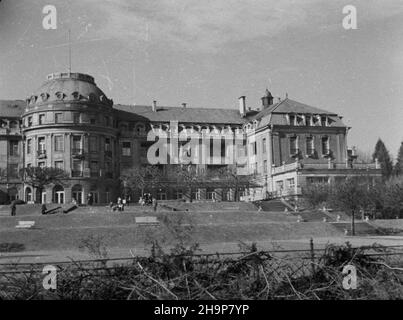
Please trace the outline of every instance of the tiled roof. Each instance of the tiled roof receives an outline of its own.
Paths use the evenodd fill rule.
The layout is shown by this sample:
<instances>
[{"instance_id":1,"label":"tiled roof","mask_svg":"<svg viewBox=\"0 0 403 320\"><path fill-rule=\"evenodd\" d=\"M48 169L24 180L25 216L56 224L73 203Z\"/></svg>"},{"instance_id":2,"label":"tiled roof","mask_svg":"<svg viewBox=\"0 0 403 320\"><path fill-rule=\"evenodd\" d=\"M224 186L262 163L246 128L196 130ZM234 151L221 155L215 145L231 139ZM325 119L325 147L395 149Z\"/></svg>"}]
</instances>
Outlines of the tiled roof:
<instances>
[{"instance_id":1,"label":"tiled roof","mask_svg":"<svg viewBox=\"0 0 403 320\"><path fill-rule=\"evenodd\" d=\"M114 109L124 112L118 112L119 119L124 120L137 120L141 119L158 122L178 121L184 123L206 123L229 124L241 124L247 121L247 120L241 117L238 109L219 109L183 107L172 107L158 106L156 112L153 112L151 106L139 105L114 105Z\"/></svg>"},{"instance_id":2,"label":"tiled roof","mask_svg":"<svg viewBox=\"0 0 403 320\"><path fill-rule=\"evenodd\" d=\"M22 100L0 100L0 117L4 117L17 118L21 116L26 105L26 102Z\"/></svg>"},{"instance_id":3,"label":"tiled roof","mask_svg":"<svg viewBox=\"0 0 403 320\"><path fill-rule=\"evenodd\" d=\"M253 118L258 119L270 113L297 113L302 114L333 115L337 115L333 112L330 112L325 110L302 103L287 98L282 101L268 108L263 110Z\"/></svg>"},{"instance_id":4,"label":"tiled roof","mask_svg":"<svg viewBox=\"0 0 403 320\"><path fill-rule=\"evenodd\" d=\"M338 115L336 113L328 111L304 104L287 98L286 99L271 106L263 110L253 117L252 116L251 120L259 120L259 127L265 126L269 124L282 125L287 125L285 114L295 113L296 114L304 114L325 115L329 117L332 122L332 126L345 126Z\"/></svg>"}]
</instances>

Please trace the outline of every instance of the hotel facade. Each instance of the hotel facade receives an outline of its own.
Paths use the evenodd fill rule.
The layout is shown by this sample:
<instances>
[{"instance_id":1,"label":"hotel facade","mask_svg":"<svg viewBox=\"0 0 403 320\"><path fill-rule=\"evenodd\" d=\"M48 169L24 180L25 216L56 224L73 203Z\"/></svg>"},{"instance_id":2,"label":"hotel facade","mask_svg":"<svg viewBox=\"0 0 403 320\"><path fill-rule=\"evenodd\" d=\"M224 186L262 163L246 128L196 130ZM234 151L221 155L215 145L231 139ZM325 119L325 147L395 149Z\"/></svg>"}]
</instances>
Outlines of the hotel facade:
<instances>
[{"instance_id":1,"label":"hotel facade","mask_svg":"<svg viewBox=\"0 0 403 320\"><path fill-rule=\"evenodd\" d=\"M250 176L253 187L242 189L242 200L259 200L280 197L292 197L301 195L302 188L310 183L335 181L351 176L359 176L372 181L381 177L381 171L378 163L360 163L347 142L348 129L339 115L286 98L275 102L271 93L267 89L262 98L262 104L255 108L247 108L245 97L239 97L239 108L227 109L193 108L183 104L178 107L161 106L155 101L150 105L117 105L98 88L93 77L79 73L56 73L48 76L45 82L26 100L0 100L0 204L17 198L28 202L69 204L74 199L80 204L85 204L90 193L95 204L109 203L122 194L120 177L130 170L149 164L148 151L155 142L146 140L150 132L170 134L173 122L176 132L212 137L218 141L228 140L239 141L240 135L242 141L237 148L219 147L220 154L203 156L200 162L195 165L201 173L230 165L240 175ZM159 200L180 199L211 200L234 201L234 190L230 187L200 187L190 194L185 190L174 186L152 191ZM70 178L62 185L50 185L40 192L24 182L20 174L21 169L28 166L41 167L57 167L66 171ZM159 163L159 167L166 173L173 168L174 164ZM184 143L179 142L178 154L186 152ZM134 202L138 199L139 193L133 190L130 194ZM228 152L233 162L228 164ZM246 161L236 161L239 157Z\"/></svg>"}]
</instances>

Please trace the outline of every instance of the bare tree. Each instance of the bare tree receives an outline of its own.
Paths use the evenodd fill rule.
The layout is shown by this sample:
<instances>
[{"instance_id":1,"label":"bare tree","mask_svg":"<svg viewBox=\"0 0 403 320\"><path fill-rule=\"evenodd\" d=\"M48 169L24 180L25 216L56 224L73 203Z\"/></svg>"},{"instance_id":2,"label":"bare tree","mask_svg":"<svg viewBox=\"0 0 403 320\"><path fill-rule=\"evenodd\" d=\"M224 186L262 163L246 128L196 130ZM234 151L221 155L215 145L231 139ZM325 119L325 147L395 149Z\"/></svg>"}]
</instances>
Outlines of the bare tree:
<instances>
[{"instance_id":1,"label":"bare tree","mask_svg":"<svg viewBox=\"0 0 403 320\"><path fill-rule=\"evenodd\" d=\"M190 202L192 202L192 192L197 186L200 187L200 185L204 183L206 177L205 173L198 170L197 165L187 164L183 164L181 165L177 165L173 170L169 172L168 176L170 181L174 183L178 187L185 187L189 191L190 195Z\"/></svg>"},{"instance_id":2,"label":"bare tree","mask_svg":"<svg viewBox=\"0 0 403 320\"><path fill-rule=\"evenodd\" d=\"M65 181L70 178L67 172L59 168L49 167L26 167L21 170L21 175L23 178L25 183L37 189L41 192L45 189L46 186L53 184L57 184L64 185Z\"/></svg>"},{"instance_id":3,"label":"bare tree","mask_svg":"<svg viewBox=\"0 0 403 320\"><path fill-rule=\"evenodd\" d=\"M146 165L148 166L135 167L125 171L121 176L121 180L124 188L129 188L133 190L139 190L143 195L146 188L152 189L156 189L164 186L164 176L161 170L158 166L152 165Z\"/></svg>"},{"instance_id":4,"label":"bare tree","mask_svg":"<svg viewBox=\"0 0 403 320\"><path fill-rule=\"evenodd\" d=\"M234 198L236 202L240 200L239 190L242 186L242 188L248 188L253 186L252 179L254 175L239 175L235 166L224 166L226 167L221 167L215 170L214 169L209 171L207 176L210 181L214 182L217 187L223 187L230 188L234 189Z\"/></svg>"}]
</instances>

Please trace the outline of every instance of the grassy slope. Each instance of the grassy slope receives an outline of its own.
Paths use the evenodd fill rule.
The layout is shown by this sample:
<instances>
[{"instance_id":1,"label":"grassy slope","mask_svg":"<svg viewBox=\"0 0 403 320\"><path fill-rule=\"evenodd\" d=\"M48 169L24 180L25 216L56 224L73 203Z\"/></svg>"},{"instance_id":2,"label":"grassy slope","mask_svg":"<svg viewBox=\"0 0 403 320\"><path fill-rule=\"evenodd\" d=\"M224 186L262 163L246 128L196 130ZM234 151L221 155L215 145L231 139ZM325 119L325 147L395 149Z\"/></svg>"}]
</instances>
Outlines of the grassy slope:
<instances>
[{"instance_id":1,"label":"grassy slope","mask_svg":"<svg viewBox=\"0 0 403 320\"><path fill-rule=\"evenodd\" d=\"M150 215L150 212L109 212L104 209L99 209L97 213L84 213L76 212L65 215L10 217L0 217L0 242L15 242L24 244L27 250L77 249L81 239L91 235L101 236L109 247L116 247L127 248L137 246L142 246L152 237L165 239L170 243L171 239L167 230L163 225L157 227L145 226L139 226L135 224L135 216ZM189 223L195 227L191 234L193 241L203 244L222 242L275 240L325 236L338 236L342 233L327 223L315 222L296 223L296 217L279 213L259 212L225 212L195 212L179 213L175 212L165 213L172 217L184 216L185 223ZM18 220L35 220L37 228L30 230L15 229Z\"/></svg>"}]
</instances>

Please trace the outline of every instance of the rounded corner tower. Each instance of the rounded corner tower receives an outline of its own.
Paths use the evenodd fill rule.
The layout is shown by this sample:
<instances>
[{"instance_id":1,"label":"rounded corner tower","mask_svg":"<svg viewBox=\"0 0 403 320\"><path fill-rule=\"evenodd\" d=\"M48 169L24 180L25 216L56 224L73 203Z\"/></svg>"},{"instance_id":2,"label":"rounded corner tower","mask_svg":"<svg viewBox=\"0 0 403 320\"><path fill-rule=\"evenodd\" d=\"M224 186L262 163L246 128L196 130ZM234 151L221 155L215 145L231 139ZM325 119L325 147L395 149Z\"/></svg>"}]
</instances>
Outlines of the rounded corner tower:
<instances>
[{"instance_id":1,"label":"rounded corner tower","mask_svg":"<svg viewBox=\"0 0 403 320\"><path fill-rule=\"evenodd\" d=\"M47 186L41 194L31 186L24 186L25 200L46 203L52 202L62 204L69 203L75 201L79 204L94 203L108 203L115 197L117 170L116 166L117 136L113 107L113 103L96 84L92 76L80 73L54 73L47 76L46 80L26 101L26 105L22 118L25 144L24 151L24 161L26 166L47 167L54 167L62 169L70 176L64 185Z\"/></svg>"}]
</instances>

